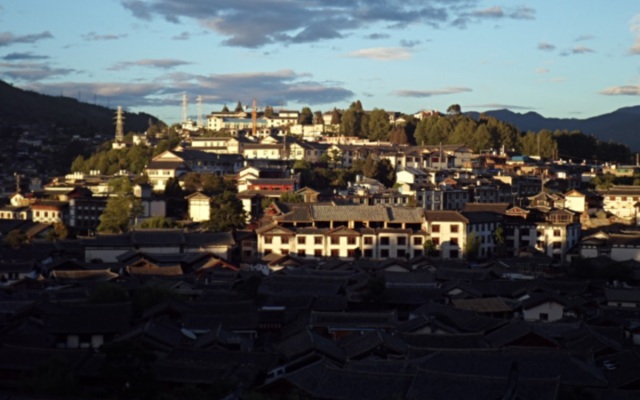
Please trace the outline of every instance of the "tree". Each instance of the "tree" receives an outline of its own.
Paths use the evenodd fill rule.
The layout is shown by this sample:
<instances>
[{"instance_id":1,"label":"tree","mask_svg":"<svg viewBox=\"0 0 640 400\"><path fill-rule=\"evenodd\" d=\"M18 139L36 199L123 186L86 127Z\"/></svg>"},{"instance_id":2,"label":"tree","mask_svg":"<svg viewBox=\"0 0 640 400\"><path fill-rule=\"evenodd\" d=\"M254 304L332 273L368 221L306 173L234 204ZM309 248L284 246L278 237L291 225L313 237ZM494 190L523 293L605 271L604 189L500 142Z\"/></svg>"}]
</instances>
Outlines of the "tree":
<instances>
[{"instance_id":1,"label":"tree","mask_svg":"<svg viewBox=\"0 0 640 400\"><path fill-rule=\"evenodd\" d=\"M114 178L108 181L108 185L110 193L121 194L127 194L132 193L133 188L132 187L131 182L127 176L122 176Z\"/></svg>"},{"instance_id":2,"label":"tree","mask_svg":"<svg viewBox=\"0 0 640 400\"><path fill-rule=\"evenodd\" d=\"M336 110L338 109L334 107L333 111L332 109L331 119L330 123L333 125L337 125L341 124L341 114L339 110Z\"/></svg>"},{"instance_id":3,"label":"tree","mask_svg":"<svg viewBox=\"0 0 640 400\"><path fill-rule=\"evenodd\" d=\"M480 245L480 239L476 232L471 232L467 237L464 250L465 255L467 259L471 261L477 259L479 255Z\"/></svg>"},{"instance_id":4,"label":"tree","mask_svg":"<svg viewBox=\"0 0 640 400\"><path fill-rule=\"evenodd\" d=\"M138 216L142 215L143 209L140 200L136 199L129 195L121 194L110 197L100 218L100 223L97 229L99 232L112 233L121 233L128 232L134 221Z\"/></svg>"},{"instance_id":5,"label":"tree","mask_svg":"<svg viewBox=\"0 0 640 400\"><path fill-rule=\"evenodd\" d=\"M313 123L316 125L324 125L324 119L323 115L321 111L316 111L314 114Z\"/></svg>"},{"instance_id":6,"label":"tree","mask_svg":"<svg viewBox=\"0 0 640 400\"><path fill-rule=\"evenodd\" d=\"M360 136L360 121L359 116L355 110L349 109L344 112L341 119L340 128L340 134L347 136Z\"/></svg>"},{"instance_id":7,"label":"tree","mask_svg":"<svg viewBox=\"0 0 640 400\"><path fill-rule=\"evenodd\" d=\"M493 234L494 240L496 244L497 248L497 255L500 257L504 256L505 252L505 239L504 228L500 225L499 224Z\"/></svg>"},{"instance_id":8,"label":"tree","mask_svg":"<svg viewBox=\"0 0 640 400\"><path fill-rule=\"evenodd\" d=\"M145 219L138 225L139 228L144 229L152 229L175 228L177 225L175 221L171 218L167 217L161 217L153 217Z\"/></svg>"},{"instance_id":9,"label":"tree","mask_svg":"<svg viewBox=\"0 0 640 400\"><path fill-rule=\"evenodd\" d=\"M450 115L460 115L461 113L461 106L458 104L453 104L448 107L447 112Z\"/></svg>"},{"instance_id":10,"label":"tree","mask_svg":"<svg viewBox=\"0 0 640 400\"><path fill-rule=\"evenodd\" d=\"M299 120L298 121L300 125L311 125L313 122L313 114L310 108L308 107L303 107L299 116Z\"/></svg>"},{"instance_id":11,"label":"tree","mask_svg":"<svg viewBox=\"0 0 640 400\"><path fill-rule=\"evenodd\" d=\"M291 191L287 191L282 193L280 197L280 201L286 203L300 203L304 202L304 199L302 195Z\"/></svg>"},{"instance_id":12,"label":"tree","mask_svg":"<svg viewBox=\"0 0 640 400\"><path fill-rule=\"evenodd\" d=\"M429 257L434 257L438 255L438 251L437 246L433 240L429 239L424 242L423 248L424 246L425 255Z\"/></svg>"},{"instance_id":13,"label":"tree","mask_svg":"<svg viewBox=\"0 0 640 400\"><path fill-rule=\"evenodd\" d=\"M385 141L389 140L389 134L391 127L389 120L389 115L385 110L381 109L374 108L374 110L370 113L368 121L368 138L373 141Z\"/></svg>"},{"instance_id":14,"label":"tree","mask_svg":"<svg viewBox=\"0 0 640 400\"><path fill-rule=\"evenodd\" d=\"M14 249L17 249L28 242L28 238L26 234L22 231L18 229L13 229L8 233L4 239L4 244Z\"/></svg>"},{"instance_id":15,"label":"tree","mask_svg":"<svg viewBox=\"0 0 640 400\"><path fill-rule=\"evenodd\" d=\"M177 178L169 178L166 183L164 193L165 197L176 198L180 198L184 197L183 191L179 181Z\"/></svg>"},{"instance_id":16,"label":"tree","mask_svg":"<svg viewBox=\"0 0 640 400\"><path fill-rule=\"evenodd\" d=\"M202 224L204 227L209 230L218 232L227 231L244 227L247 217L242 204L233 192L229 191L226 191L212 198L210 220Z\"/></svg>"},{"instance_id":17,"label":"tree","mask_svg":"<svg viewBox=\"0 0 640 400\"><path fill-rule=\"evenodd\" d=\"M69 231L67 226L62 222L56 222L53 224L53 228L50 232L49 230L48 239L52 241L59 240L63 240L67 238L69 234Z\"/></svg>"}]
</instances>

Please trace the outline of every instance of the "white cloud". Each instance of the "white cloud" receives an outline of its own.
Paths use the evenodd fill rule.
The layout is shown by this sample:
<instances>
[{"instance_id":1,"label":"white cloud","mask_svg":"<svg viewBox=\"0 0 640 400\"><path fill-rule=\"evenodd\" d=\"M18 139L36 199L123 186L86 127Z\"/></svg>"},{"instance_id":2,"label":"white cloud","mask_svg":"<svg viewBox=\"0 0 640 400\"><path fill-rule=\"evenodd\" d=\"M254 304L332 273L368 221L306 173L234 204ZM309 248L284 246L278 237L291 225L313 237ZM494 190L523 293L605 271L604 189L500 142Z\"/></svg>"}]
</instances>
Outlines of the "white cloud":
<instances>
[{"instance_id":1,"label":"white cloud","mask_svg":"<svg viewBox=\"0 0 640 400\"><path fill-rule=\"evenodd\" d=\"M600 91L600 94L607 95L627 95L636 96L640 95L640 85L626 85L622 86L618 86L610 87Z\"/></svg>"},{"instance_id":2,"label":"white cloud","mask_svg":"<svg viewBox=\"0 0 640 400\"><path fill-rule=\"evenodd\" d=\"M538 68L534 71L538 74L545 74L550 72L550 70L546 68Z\"/></svg>"},{"instance_id":3,"label":"white cloud","mask_svg":"<svg viewBox=\"0 0 640 400\"><path fill-rule=\"evenodd\" d=\"M574 54L584 54L594 52L592 49L584 46L576 46L570 51Z\"/></svg>"},{"instance_id":4,"label":"white cloud","mask_svg":"<svg viewBox=\"0 0 640 400\"><path fill-rule=\"evenodd\" d=\"M411 58L411 52L406 48L369 48L355 51L347 54L346 57L359 58L365 58L384 61L401 60L405 60Z\"/></svg>"},{"instance_id":5,"label":"white cloud","mask_svg":"<svg viewBox=\"0 0 640 400\"><path fill-rule=\"evenodd\" d=\"M426 90L399 90L392 93L395 95L401 97L415 97L419 98L453 94L463 93L472 91L472 89L463 87L447 87L449 88Z\"/></svg>"},{"instance_id":6,"label":"white cloud","mask_svg":"<svg viewBox=\"0 0 640 400\"><path fill-rule=\"evenodd\" d=\"M540 50L547 51L551 51L555 49L556 47L555 45L545 42L540 42L537 47L539 51Z\"/></svg>"}]
</instances>

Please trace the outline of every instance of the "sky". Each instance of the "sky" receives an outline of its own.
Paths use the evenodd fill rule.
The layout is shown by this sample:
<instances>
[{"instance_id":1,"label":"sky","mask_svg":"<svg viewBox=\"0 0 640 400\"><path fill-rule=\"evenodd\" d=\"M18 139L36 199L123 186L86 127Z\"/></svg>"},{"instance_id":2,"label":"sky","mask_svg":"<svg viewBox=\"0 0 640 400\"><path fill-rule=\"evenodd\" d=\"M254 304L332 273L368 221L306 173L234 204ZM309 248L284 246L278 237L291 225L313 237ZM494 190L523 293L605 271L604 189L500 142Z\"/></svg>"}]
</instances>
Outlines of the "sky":
<instances>
[{"instance_id":1,"label":"sky","mask_svg":"<svg viewBox=\"0 0 640 400\"><path fill-rule=\"evenodd\" d=\"M531 0L521 3L504 0L151 0L9 0L0 3L0 79L20 88L57 96L61 95L114 108L119 105L129 111L151 113L171 125L182 120L182 96L188 96L188 115L195 120L200 112L196 98L202 96L202 115L241 103L249 106L255 98L259 108L298 110L306 106L321 112L347 108L358 99L366 110L376 108L407 113L429 110L445 111L451 104L459 104L464 112L507 108L516 112L536 112L547 117L585 118L640 104L640 3L636 1Z\"/></svg>"}]
</instances>

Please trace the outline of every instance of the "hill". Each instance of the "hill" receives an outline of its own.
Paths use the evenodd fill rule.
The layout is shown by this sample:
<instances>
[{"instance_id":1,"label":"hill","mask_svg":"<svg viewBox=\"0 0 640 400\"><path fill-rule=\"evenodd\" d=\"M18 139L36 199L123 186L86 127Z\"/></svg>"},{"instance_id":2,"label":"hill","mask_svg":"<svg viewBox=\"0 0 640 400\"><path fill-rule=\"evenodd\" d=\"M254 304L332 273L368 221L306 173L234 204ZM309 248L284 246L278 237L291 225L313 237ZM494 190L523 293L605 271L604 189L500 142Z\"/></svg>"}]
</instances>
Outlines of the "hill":
<instances>
[{"instance_id":1,"label":"hill","mask_svg":"<svg viewBox=\"0 0 640 400\"><path fill-rule=\"evenodd\" d=\"M619 109L613 112L585 119L565 118L547 118L535 112L518 113L505 109L488 111L484 113L505 122L511 123L523 131L532 131L537 132L543 129L556 130L566 130L573 131L578 130L586 134L593 135L603 142L615 142L627 145L633 151L640 151L640 110L640 106L634 106ZM480 113L470 113L475 119Z\"/></svg>"},{"instance_id":2,"label":"hill","mask_svg":"<svg viewBox=\"0 0 640 400\"><path fill-rule=\"evenodd\" d=\"M87 135L98 133L102 135L112 135L114 131L114 122L115 110L103 106L84 103L69 97L46 95L20 89L0 80L0 121L7 123L31 123L54 124L68 128L72 132ZM155 123L159 119L146 113L131 113L125 112L125 132L133 131L142 132L146 130L150 120Z\"/></svg>"}]
</instances>

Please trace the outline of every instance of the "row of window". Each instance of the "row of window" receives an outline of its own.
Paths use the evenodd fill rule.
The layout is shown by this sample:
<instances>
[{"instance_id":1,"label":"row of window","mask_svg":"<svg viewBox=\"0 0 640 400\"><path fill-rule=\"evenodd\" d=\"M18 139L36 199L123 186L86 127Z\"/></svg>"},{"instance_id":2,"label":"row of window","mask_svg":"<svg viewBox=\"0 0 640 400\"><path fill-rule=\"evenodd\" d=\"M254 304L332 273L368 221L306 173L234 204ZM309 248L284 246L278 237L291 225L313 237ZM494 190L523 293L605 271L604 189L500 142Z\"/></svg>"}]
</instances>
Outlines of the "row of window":
<instances>
[{"instance_id":1,"label":"row of window","mask_svg":"<svg viewBox=\"0 0 640 400\"><path fill-rule=\"evenodd\" d=\"M400 246L406 246L408 241L406 237L396 237L396 244ZM365 236L363 239L363 245L374 245L374 237L370 236ZM379 239L379 245L390 245L390 237L386 236L382 236ZM296 238L297 244L303 245L307 244L307 236L297 236ZM324 236L313 236L313 244L318 245L322 245ZM347 236L347 245L357 245L357 238L353 236ZM413 237L412 244L419 246L423 244L423 238L418 236L419 237ZM340 237L329 237L329 243L333 245L340 245ZM283 236L279 238L281 244L290 244L290 236ZM273 244L273 236L265 236L265 244Z\"/></svg>"},{"instance_id":2,"label":"row of window","mask_svg":"<svg viewBox=\"0 0 640 400\"><path fill-rule=\"evenodd\" d=\"M323 250L314 250L313 253L308 253L304 250L300 250L296 253L298 257L314 256L312 257L320 258L325 256ZM365 258L373 258L374 254L372 249L366 249L360 254ZM391 255L389 250L381 248L379 256L381 258L389 258ZM396 249L396 257L404 257L411 254L403 249ZM347 257L354 258L358 256L358 251L355 249L347 250ZM334 249L329 252L328 256L333 257L340 257L340 250ZM413 250L413 257L417 257L422 255L422 250ZM284 255L290 254L289 249L280 249L279 254ZM265 255L271 254L273 250L267 249L264 252Z\"/></svg>"}]
</instances>

